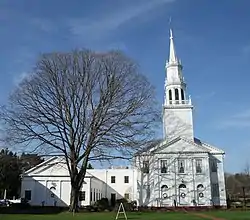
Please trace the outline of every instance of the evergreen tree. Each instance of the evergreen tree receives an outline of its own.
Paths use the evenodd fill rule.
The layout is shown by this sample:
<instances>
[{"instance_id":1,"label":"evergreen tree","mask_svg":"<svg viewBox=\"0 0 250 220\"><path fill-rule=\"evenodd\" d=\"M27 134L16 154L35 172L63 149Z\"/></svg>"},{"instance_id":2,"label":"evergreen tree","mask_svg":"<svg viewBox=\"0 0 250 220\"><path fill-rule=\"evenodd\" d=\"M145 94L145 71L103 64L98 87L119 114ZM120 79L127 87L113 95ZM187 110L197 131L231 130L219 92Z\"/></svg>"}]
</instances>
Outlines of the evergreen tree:
<instances>
[{"instance_id":1,"label":"evergreen tree","mask_svg":"<svg viewBox=\"0 0 250 220\"><path fill-rule=\"evenodd\" d=\"M92 165L89 163L87 167L87 169L94 169Z\"/></svg>"},{"instance_id":2,"label":"evergreen tree","mask_svg":"<svg viewBox=\"0 0 250 220\"><path fill-rule=\"evenodd\" d=\"M17 154L11 151L7 148L0 150L0 199L3 198L5 189L7 192L7 199L11 199L15 196L17 199L20 195L21 181L21 174L31 168L42 162L43 162L43 160L39 155L35 154L27 154L23 153L22 155L18 157Z\"/></svg>"}]
</instances>

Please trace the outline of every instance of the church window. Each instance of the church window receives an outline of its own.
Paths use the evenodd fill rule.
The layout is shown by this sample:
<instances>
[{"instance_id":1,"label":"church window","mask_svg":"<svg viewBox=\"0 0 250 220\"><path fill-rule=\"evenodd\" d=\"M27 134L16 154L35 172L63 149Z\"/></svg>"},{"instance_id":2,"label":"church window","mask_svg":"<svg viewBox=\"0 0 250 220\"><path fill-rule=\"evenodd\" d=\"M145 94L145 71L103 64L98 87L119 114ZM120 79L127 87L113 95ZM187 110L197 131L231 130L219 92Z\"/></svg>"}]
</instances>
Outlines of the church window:
<instances>
[{"instance_id":1,"label":"church window","mask_svg":"<svg viewBox=\"0 0 250 220\"><path fill-rule=\"evenodd\" d=\"M182 88L181 91L181 100L182 100L186 99L184 97L184 92Z\"/></svg>"},{"instance_id":2,"label":"church window","mask_svg":"<svg viewBox=\"0 0 250 220\"><path fill-rule=\"evenodd\" d=\"M80 191L79 194L79 201L85 201L86 193L85 191Z\"/></svg>"},{"instance_id":3,"label":"church window","mask_svg":"<svg viewBox=\"0 0 250 220\"><path fill-rule=\"evenodd\" d=\"M93 199L92 194L92 189L91 187L90 196L90 200L92 203Z\"/></svg>"},{"instance_id":4,"label":"church window","mask_svg":"<svg viewBox=\"0 0 250 220\"><path fill-rule=\"evenodd\" d=\"M168 193L168 186L166 185L162 185L161 188L161 194L163 199L166 199L168 196L167 191Z\"/></svg>"},{"instance_id":5,"label":"church window","mask_svg":"<svg viewBox=\"0 0 250 220\"><path fill-rule=\"evenodd\" d=\"M217 172L217 161L214 159L212 159L211 162L211 172Z\"/></svg>"},{"instance_id":6,"label":"church window","mask_svg":"<svg viewBox=\"0 0 250 220\"><path fill-rule=\"evenodd\" d=\"M111 176L111 183L115 183L115 176Z\"/></svg>"},{"instance_id":7,"label":"church window","mask_svg":"<svg viewBox=\"0 0 250 220\"><path fill-rule=\"evenodd\" d=\"M203 190L204 188L205 187L201 184L200 183L197 187L198 190Z\"/></svg>"},{"instance_id":8,"label":"church window","mask_svg":"<svg viewBox=\"0 0 250 220\"><path fill-rule=\"evenodd\" d=\"M173 91L169 90L169 100L172 100L172 92Z\"/></svg>"},{"instance_id":9,"label":"church window","mask_svg":"<svg viewBox=\"0 0 250 220\"><path fill-rule=\"evenodd\" d=\"M195 160L196 164L196 173L202 173L202 159L197 159Z\"/></svg>"},{"instance_id":10,"label":"church window","mask_svg":"<svg viewBox=\"0 0 250 220\"><path fill-rule=\"evenodd\" d=\"M214 183L216 184L212 184L212 197L219 197L219 187L218 183Z\"/></svg>"},{"instance_id":11,"label":"church window","mask_svg":"<svg viewBox=\"0 0 250 220\"><path fill-rule=\"evenodd\" d=\"M95 188L93 194L93 197L94 195L93 201L96 201L95 194L96 196L95 192Z\"/></svg>"},{"instance_id":12,"label":"church window","mask_svg":"<svg viewBox=\"0 0 250 220\"><path fill-rule=\"evenodd\" d=\"M181 173L185 173L185 161L183 159L179 159L178 162L178 172Z\"/></svg>"},{"instance_id":13,"label":"church window","mask_svg":"<svg viewBox=\"0 0 250 220\"><path fill-rule=\"evenodd\" d=\"M175 90L175 100L179 100L179 93L177 87Z\"/></svg>"},{"instance_id":14,"label":"church window","mask_svg":"<svg viewBox=\"0 0 250 220\"><path fill-rule=\"evenodd\" d=\"M179 187L179 189L184 188L186 188L186 185L184 184L180 184Z\"/></svg>"},{"instance_id":15,"label":"church window","mask_svg":"<svg viewBox=\"0 0 250 220\"><path fill-rule=\"evenodd\" d=\"M124 176L124 183L129 183L129 176Z\"/></svg>"},{"instance_id":16,"label":"church window","mask_svg":"<svg viewBox=\"0 0 250 220\"><path fill-rule=\"evenodd\" d=\"M167 165L168 167L167 161L168 160L161 160L161 173L167 173L168 169L168 168Z\"/></svg>"},{"instance_id":17,"label":"church window","mask_svg":"<svg viewBox=\"0 0 250 220\"><path fill-rule=\"evenodd\" d=\"M168 187L167 185L162 185L161 188L162 192L163 192L167 191Z\"/></svg>"},{"instance_id":18,"label":"church window","mask_svg":"<svg viewBox=\"0 0 250 220\"><path fill-rule=\"evenodd\" d=\"M143 161L143 173L149 173L149 161Z\"/></svg>"},{"instance_id":19,"label":"church window","mask_svg":"<svg viewBox=\"0 0 250 220\"><path fill-rule=\"evenodd\" d=\"M146 197L149 198L150 196L150 185L147 185L146 188Z\"/></svg>"},{"instance_id":20,"label":"church window","mask_svg":"<svg viewBox=\"0 0 250 220\"><path fill-rule=\"evenodd\" d=\"M31 190L25 190L25 199L27 200L31 200Z\"/></svg>"}]
</instances>

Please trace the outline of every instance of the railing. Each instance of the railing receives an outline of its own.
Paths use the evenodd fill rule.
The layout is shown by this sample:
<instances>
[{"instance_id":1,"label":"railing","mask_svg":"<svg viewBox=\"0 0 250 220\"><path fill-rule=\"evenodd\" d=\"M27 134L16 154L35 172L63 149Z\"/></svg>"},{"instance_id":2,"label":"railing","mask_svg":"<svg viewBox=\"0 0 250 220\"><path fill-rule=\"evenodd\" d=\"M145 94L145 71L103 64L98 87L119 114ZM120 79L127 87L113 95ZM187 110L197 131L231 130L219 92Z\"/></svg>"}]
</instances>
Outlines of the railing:
<instances>
[{"instance_id":1,"label":"railing","mask_svg":"<svg viewBox=\"0 0 250 220\"><path fill-rule=\"evenodd\" d=\"M180 104L187 105L191 105L192 103L191 104L191 99L187 100L168 100L167 103L168 104L172 105L170 104L175 105L182 105Z\"/></svg>"}]
</instances>

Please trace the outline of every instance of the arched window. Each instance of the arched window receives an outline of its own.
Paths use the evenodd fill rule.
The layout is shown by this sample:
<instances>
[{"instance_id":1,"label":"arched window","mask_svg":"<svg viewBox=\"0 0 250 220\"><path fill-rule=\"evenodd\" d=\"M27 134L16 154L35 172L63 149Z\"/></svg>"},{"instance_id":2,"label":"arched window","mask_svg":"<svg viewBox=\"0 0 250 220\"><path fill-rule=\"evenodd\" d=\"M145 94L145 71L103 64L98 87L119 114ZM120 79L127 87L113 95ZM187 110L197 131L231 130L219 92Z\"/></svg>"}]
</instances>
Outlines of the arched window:
<instances>
[{"instance_id":1,"label":"arched window","mask_svg":"<svg viewBox=\"0 0 250 220\"><path fill-rule=\"evenodd\" d=\"M201 205L202 202L203 204L202 199L204 196L204 186L202 184L198 184L197 186L198 200Z\"/></svg>"},{"instance_id":2,"label":"arched window","mask_svg":"<svg viewBox=\"0 0 250 220\"><path fill-rule=\"evenodd\" d=\"M184 92L182 88L181 91L181 100L182 100L186 99L184 97Z\"/></svg>"},{"instance_id":3,"label":"arched window","mask_svg":"<svg viewBox=\"0 0 250 220\"><path fill-rule=\"evenodd\" d=\"M168 186L166 185L162 185L161 188L162 197L163 199L167 199L168 197L167 190L168 192Z\"/></svg>"},{"instance_id":4,"label":"arched window","mask_svg":"<svg viewBox=\"0 0 250 220\"><path fill-rule=\"evenodd\" d=\"M175 89L175 100L179 100L179 96L178 89Z\"/></svg>"},{"instance_id":5,"label":"arched window","mask_svg":"<svg viewBox=\"0 0 250 220\"><path fill-rule=\"evenodd\" d=\"M53 186L49 188L51 189L49 190L53 190L52 191L57 189Z\"/></svg>"},{"instance_id":6,"label":"arched window","mask_svg":"<svg viewBox=\"0 0 250 220\"><path fill-rule=\"evenodd\" d=\"M185 161L182 159L178 159L178 172L181 173L185 173Z\"/></svg>"},{"instance_id":7,"label":"arched window","mask_svg":"<svg viewBox=\"0 0 250 220\"><path fill-rule=\"evenodd\" d=\"M199 184L198 186L197 184L197 189L200 190L201 190L205 187L201 184Z\"/></svg>"},{"instance_id":8,"label":"arched window","mask_svg":"<svg viewBox=\"0 0 250 220\"><path fill-rule=\"evenodd\" d=\"M166 191L168 188L168 186L166 185L162 185L161 188L162 191Z\"/></svg>"},{"instance_id":9,"label":"arched window","mask_svg":"<svg viewBox=\"0 0 250 220\"><path fill-rule=\"evenodd\" d=\"M180 183L179 188L186 188L186 185L185 184L181 184Z\"/></svg>"},{"instance_id":10,"label":"arched window","mask_svg":"<svg viewBox=\"0 0 250 220\"><path fill-rule=\"evenodd\" d=\"M169 90L169 99L171 102L172 98L172 92L173 91Z\"/></svg>"}]
</instances>

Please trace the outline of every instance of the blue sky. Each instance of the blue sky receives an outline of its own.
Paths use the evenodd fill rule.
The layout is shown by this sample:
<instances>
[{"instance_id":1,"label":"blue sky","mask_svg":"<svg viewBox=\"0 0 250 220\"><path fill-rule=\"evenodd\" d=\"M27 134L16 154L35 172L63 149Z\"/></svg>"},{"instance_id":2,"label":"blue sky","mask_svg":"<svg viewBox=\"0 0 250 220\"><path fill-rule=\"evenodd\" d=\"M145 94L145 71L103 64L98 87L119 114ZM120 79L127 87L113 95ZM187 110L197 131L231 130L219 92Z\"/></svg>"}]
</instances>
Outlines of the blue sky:
<instances>
[{"instance_id":1,"label":"blue sky","mask_svg":"<svg viewBox=\"0 0 250 220\"><path fill-rule=\"evenodd\" d=\"M184 76L188 85L188 91L191 95L195 106L194 113L195 133L197 137L226 151L226 158L225 165L226 171L235 172L243 170L246 162L250 160L250 143L248 138L250 133L250 100L249 91L250 73L249 69L250 59L250 15L249 11L250 1L246 0L111 0L39 0L1 0L0 5L0 94L0 104L5 103L9 93L14 87L31 69L40 53L55 51L63 51L78 48L88 48L100 51L116 48L123 50L140 64L142 71L157 89L157 97L160 104L163 99L163 90L165 73L164 69L165 61L168 56L169 32L169 19L171 15L177 53L184 66Z\"/></svg>"}]
</instances>

